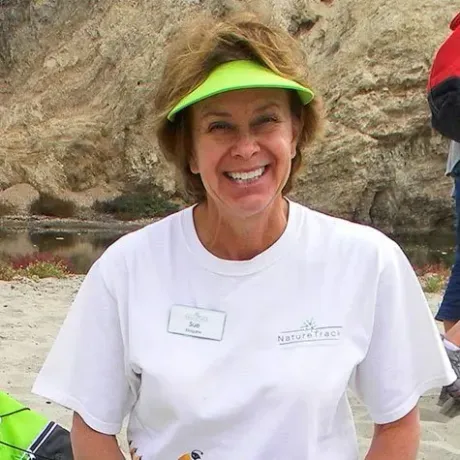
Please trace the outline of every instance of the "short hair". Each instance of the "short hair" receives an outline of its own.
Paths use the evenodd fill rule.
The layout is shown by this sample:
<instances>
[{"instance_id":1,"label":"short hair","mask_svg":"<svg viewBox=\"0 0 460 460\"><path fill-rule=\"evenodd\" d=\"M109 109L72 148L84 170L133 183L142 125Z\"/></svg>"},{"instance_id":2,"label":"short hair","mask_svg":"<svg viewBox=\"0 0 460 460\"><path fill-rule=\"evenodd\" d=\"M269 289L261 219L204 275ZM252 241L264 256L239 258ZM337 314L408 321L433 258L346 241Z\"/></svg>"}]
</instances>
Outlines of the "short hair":
<instances>
[{"instance_id":1,"label":"short hair","mask_svg":"<svg viewBox=\"0 0 460 460\"><path fill-rule=\"evenodd\" d=\"M299 43L284 30L264 20L257 14L249 12L230 15L222 19L203 14L192 19L178 30L167 53L163 73L159 81L155 97L156 115L155 128L160 149L168 162L172 163L180 177L187 200L198 202L203 201L207 195L200 177L190 171L190 159L192 152L192 137L189 110L185 109L177 113L173 122L167 121L167 115L178 102L206 79L215 66L231 61L245 59L254 60L279 75L309 87L305 58ZM291 163L291 173L282 191L285 195L292 189L294 178L302 163L302 149L313 142L321 131L323 118L321 99L317 96L308 104L303 106L296 92L292 91L291 110L302 122L296 154Z\"/></svg>"}]
</instances>

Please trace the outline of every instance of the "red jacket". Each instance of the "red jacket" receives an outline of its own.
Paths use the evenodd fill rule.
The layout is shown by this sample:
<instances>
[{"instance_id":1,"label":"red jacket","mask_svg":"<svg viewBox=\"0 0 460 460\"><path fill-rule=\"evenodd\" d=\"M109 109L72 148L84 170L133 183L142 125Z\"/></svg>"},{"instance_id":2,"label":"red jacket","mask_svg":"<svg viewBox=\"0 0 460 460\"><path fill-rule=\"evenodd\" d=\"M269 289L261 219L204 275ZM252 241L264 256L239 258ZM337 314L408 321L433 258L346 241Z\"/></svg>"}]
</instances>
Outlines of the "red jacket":
<instances>
[{"instance_id":1,"label":"red jacket","mask_svg":"<svg viewBox=\"0 0 460 460\"><path fill-rule=\"evenodd\" d=\"M428 101L431 112L431 119L433 128L443 135L460 143L460 12L452 21L450 25L452 32L441 45L436 54L431 69L428 84Z\"/></svg>"}]
</instances>

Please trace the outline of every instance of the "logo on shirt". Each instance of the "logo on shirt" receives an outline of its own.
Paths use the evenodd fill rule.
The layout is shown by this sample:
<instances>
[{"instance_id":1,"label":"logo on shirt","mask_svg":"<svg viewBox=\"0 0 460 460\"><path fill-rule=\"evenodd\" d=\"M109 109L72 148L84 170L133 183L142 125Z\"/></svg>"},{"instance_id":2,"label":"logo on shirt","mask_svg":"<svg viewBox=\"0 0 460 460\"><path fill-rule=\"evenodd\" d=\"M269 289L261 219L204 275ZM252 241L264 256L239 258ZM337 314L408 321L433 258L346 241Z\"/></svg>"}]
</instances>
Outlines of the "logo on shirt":
<instances>
[{"instance_id":1,"label":"logo on shirt","mask_svg":"<svg viewBox=\"0 0 460 460\"><path fill-rule=\"evenodd\" d=\"M278 345L282 346L299 343L305 343L339 341L341 334L342 326L324 326L318 327L314 319L310 319L305 321L304 321L300 328L278 333Z\"/></svg>"},{"instance_id":2,"label":"logo on shirt","mask_svg":"<svg viewBox=\"0 0 460 460\"><path fill-rule=\"evenodd\" d=\"M199 312L200 311L194 311L196 312L186 314L185 317L187 319L190 321L195 322L208 322L209 320L208 316L204 314Z\"/></svg>"},{"instance_id":3,"label":"logo on shirt","mask_svg":"<svg viewBox=\"0 0 460 460\"><path fill-rule=\"evenodd\" d=\"M198 450L193 450L192 452L181 455L178 459L179 460L199 460L203 458L204 454L204 453Z\"/></svg>"}]
</instances>

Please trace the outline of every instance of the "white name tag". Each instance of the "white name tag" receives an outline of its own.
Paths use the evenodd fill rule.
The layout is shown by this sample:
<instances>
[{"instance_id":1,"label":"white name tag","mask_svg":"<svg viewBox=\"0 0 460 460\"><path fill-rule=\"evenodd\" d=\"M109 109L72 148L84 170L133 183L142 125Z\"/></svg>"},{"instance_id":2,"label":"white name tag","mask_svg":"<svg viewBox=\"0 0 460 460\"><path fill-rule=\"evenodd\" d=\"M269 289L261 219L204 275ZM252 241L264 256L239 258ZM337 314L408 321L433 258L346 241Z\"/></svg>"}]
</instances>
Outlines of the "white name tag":
<instances>
[{"instance_id":1,"label":"white name tag","mask_svg":"<svg viewBox=\"0 0 460 460\"><path fill-rule=\"evenodd\" d=\"M225 325L226 313L221 311L198 308L179 305L174 305L171 309L168 327L168 332L177 334L218 341L222 340Z\"/></svg>"}]
</instances>

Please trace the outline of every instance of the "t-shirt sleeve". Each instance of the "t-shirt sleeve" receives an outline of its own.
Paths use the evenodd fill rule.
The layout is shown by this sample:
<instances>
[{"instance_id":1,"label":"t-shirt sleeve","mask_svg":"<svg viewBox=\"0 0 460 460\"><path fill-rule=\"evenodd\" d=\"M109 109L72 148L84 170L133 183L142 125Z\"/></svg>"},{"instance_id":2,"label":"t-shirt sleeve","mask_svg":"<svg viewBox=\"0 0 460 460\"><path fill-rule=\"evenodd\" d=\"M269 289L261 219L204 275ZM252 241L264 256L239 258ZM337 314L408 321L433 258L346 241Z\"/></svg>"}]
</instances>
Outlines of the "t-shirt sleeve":
<instances>
[{"instance_id":1,"label":"t-shirt sleeve","mask_svg":"<svg viewBox=\"0 0 460 460\"><path fill-rule=\"evenodd\" d=\"M433 317L419 282L410 264L402 250L393 241L388 241L383 256L383 261L376 293L374 319L367 355L354 371L350 382L350 386L367 407L373 421L378 424L390 423L399 419L406 415L417 405L419 399L427 390L449 384L455 380L455 376L444 349Z\"/></svg>"},{"instance_id":2,"label":"t-shirt sleeve","mask_svg":"<svg viewBox=\"0 0 460 460\"><path fill-rule=\"evenodd\" d=\"M129 412L135 400L139 378L126 363L127 352L122 331L122 322L120 315L119 303L106 283L98 260L92 267L82 284L48 356L35 382L32 391L78 413L91 428L105 434L117 434L121 429L124 418Z\"/></svg>"}]
</instances>

